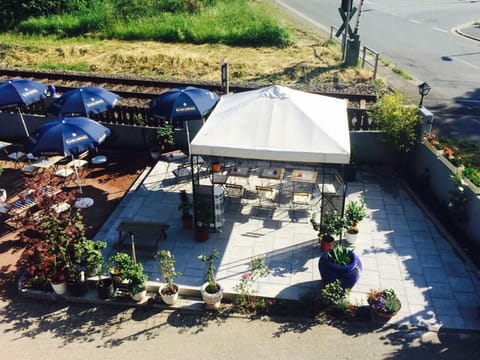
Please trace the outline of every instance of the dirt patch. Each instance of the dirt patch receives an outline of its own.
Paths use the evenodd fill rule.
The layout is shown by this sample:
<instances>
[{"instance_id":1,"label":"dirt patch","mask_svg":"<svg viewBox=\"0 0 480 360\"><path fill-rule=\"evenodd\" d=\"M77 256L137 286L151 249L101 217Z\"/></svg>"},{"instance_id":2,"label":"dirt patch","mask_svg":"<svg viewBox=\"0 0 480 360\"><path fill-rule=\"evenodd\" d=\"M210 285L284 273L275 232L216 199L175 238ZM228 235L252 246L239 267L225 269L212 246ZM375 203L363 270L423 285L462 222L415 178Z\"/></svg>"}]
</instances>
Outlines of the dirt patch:
<instances>
[{"instance_id":1,"label":"dirt patch","mask_svg":"<svg viewBox=\"0 0 480 360\"><path fill-rule=\"evenodd\" d=\"M88 167L80 173L83 196L94 198L94 206L82 210L87 237L92 238L98 231L118 205L125 194L148 165L150 159L148 154L133 152L101 151L108 159L107 165L100 167ZM5 294L9 288L10 292L14 287L14 283L17 273L16 264L23 248L22 244L18 237L18 230L11 225L6 214L0 226L0 296ZM4 156L0 159L4 170L0 178L0 187L7 190L8 199L12 199L24 189L24 179L19 167L15 168L14 163ZM79 190L77 184L72 180L63 187L64 191Z\"/></svg>"}]
</instances>

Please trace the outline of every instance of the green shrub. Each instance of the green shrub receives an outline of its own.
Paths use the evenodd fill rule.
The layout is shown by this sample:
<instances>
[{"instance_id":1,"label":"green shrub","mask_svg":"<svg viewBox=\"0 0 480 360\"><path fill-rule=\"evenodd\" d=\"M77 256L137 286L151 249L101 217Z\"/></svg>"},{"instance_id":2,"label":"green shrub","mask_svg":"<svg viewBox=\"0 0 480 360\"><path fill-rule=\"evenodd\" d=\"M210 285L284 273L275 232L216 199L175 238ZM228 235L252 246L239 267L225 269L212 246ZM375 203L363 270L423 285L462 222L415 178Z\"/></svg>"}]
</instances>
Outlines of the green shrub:
<instances>
[{"instance_id":1,"label":"green shrub","mask_svg":"<svg viewBox=\"0 0 480 360\"><path fill-rule=\"evenodd\" d=\"M399 93L385 94L373 107L372 112L372 120L379 128L385 132L385 141L400 154L409 153L418 141L419 130L422 124L422 120L418 113L418 106L405 106L403 103L403 96Z\"/></svg>"},{"instance_id":2,"label":"green shrub","mask_svg":"<svg viewBox=\"0 0 480 360\"><path fill-rule=\"evenodd\" d=\"M475 185L480 187L480 170L474 168L468 167L470 168L466 168L463 172L462 175L467 178Z\"/></svg>"},{"instance_id":3,"label":"green shrub","mask_svg":"<svg viewBox=\"0 0 480 360\"><path fill-rule=\"evenodd\" d=\"M341 245L336 245L329 251L328 255L331 260L336 264L340 266L346 266L352 263L352 249L348 247Z\"/></svg>"},{"instance_id":4,"label":"green shrub","mask_svg":"<svg viewBox=\"0 0 480 360\"><path fill-rule=\"evenodd\" d=\"M341 281L337 279L333 282L325 285L325 286L321 291L324 298L329 301L338 309L344 311L348 308L350 302L346 299L350 293L350 288L343 288Z\"/></svg>"}]
</instances>

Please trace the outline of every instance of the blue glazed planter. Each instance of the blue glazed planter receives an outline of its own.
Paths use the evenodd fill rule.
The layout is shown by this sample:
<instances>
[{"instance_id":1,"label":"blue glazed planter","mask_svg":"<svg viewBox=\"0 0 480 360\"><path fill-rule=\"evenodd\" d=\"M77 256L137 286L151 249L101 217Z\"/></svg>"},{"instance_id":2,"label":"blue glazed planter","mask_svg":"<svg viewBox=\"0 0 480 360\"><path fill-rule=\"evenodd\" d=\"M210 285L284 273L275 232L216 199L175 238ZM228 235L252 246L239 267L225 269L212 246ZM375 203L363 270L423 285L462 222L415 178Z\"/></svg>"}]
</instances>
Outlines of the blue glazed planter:
<instances>
[{"instance_id":1,"label":"blue glazed planter","mask_svg":"<svg viewBox=\"0 0 480 360\"><path fill-rule=\"evenodd\" d=\"M323 253L319 260L319 264L318 265L322 280L324 284L332 283L337 279L341 280L343 288L352 288L356 284L358 280L362 269L362 265L360 260L356 254L352 251L352 262L347 266L340 266L336 264L330 259L328 255L331 250L327 252Z\"/></svg>"}]
</instances>

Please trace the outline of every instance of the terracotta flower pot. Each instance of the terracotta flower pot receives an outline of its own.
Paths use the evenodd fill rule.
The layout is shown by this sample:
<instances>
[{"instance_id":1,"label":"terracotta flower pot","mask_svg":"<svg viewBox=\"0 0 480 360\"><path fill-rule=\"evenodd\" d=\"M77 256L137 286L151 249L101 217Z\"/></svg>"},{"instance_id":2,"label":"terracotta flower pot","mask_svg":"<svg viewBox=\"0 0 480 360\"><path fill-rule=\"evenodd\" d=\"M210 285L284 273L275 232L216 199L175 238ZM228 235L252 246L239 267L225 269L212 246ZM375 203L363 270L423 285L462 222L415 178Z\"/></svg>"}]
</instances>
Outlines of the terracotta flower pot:
<instances>
[{"instance_id":1,"label":"terracotta flower pot","mask_svg":"<svg viewBox=\"0 0 480 360\"><path fill-rule=\"evenodd\" d=\"M209 231L210 230L206 229L197 228L195 232L195 236L197 241L201 242L205 241L209 239Z\"/></svg>"},{"instance_id":2,"label":"terracotta flower pot","mask_svg":"<svg viewBox=\"0 0 480 360\"><path fill-rule=\"evenodd\" d=\"M186 216L182 216L182 228L186 230L192 230L193 228L193 216L191 215L184 215Z\"/></svg>"}]
</instances>

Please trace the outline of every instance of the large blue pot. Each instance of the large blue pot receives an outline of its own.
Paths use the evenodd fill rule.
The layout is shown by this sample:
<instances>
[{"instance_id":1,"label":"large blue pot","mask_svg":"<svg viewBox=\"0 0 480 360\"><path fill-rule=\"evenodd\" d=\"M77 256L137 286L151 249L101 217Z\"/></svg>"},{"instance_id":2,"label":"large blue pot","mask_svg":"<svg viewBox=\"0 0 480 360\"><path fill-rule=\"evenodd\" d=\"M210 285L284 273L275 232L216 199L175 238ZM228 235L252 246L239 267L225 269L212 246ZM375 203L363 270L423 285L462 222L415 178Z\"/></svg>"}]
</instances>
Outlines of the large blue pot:
<instances>
[{"instance_id":1,"label":"large blue pot","mask_svg":"<svg viewBox=\"0 0 480 360\"><path fill-rule=\"evenodd\" d=\"M337 278L341 281L343 288L351 288L355 285L358 280L362 269L362 265L360 260L356 254L352 251L352 261L349 265L345 266L340 266L336 264L332 261L328 255L331 250L329 250L321 255L318 265L322 280L324 284L333 283Z\"/></svg>"}]
</instances>

